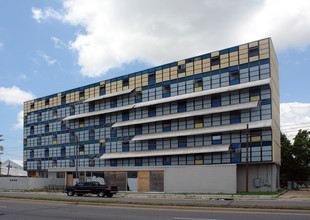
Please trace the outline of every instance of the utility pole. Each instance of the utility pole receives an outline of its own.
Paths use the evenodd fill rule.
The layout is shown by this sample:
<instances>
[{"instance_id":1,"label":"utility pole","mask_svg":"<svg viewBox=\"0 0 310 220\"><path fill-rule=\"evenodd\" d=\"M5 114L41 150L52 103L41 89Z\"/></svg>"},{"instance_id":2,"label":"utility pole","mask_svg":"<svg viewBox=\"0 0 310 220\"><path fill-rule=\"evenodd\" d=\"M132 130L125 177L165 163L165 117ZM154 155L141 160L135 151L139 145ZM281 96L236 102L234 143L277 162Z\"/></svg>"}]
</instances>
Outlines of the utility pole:
<instances>
[{"instance_id":1,"label":"utility pole","mask_svg":"<svg viewBox=\"0 0 310 220\"><path fill-rule=\"evenodd\" d=\"M9 163L7 167L8 168L8 172L7 175L9 175L10 168L12 168L11 164L10 166L10 160Z\"/></svg>"},{"instance_id":2,"label":"utility pole","mask_svg":"<svg viewBox=\"0 0 310 220\"><path fill-rule=\"evenodd\" d=\"M246 137L247 141L246 150L246 193L248 193L248 147L249 149L248 136L249 126L247 123L246 132Z\"/></svg>"},{"instance_id":3,"label":"utility pole","mask_svg":"<svg viewBox=\"0 0 310 220\"><path fill-rule=\"evenodd\" d=\"M4 150L3 146L0 146L0 176L1 174L1 166L2 164L1 159L1 154L3 154L3 148ZM0 142L3 141L5 140L3 138L2 140L3 135L0 135Z\"/></svg>"}]
</instances>

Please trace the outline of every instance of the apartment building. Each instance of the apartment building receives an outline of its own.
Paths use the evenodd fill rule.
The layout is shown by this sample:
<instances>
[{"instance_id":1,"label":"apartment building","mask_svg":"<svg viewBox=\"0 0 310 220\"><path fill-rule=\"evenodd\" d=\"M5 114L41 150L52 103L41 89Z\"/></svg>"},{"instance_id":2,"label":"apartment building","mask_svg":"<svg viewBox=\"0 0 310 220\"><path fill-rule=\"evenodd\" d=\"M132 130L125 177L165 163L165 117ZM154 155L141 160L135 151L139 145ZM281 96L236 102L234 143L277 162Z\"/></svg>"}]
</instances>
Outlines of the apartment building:
<instances>
[{"instance_id":1,"label":"apartment building","mask_svg":"<svg viewBox=\"0 0 310 220\"><path fill-rule=\"evenodd\" d=\"M246 164L248 164L248 183L249 191L276 191L279 187L280 146L279 85L278 64L271 38L260 40L240 45L170 63L73 89L28 101L24 103L24 168L30 177L46 177L65 178L68 185L73 184L77 177L80 181L99 180L109 184L117 184L122 191L173 192L203 192L207 193L222 192L232 193L246 190Z\"/></svg>"}]
</instances>

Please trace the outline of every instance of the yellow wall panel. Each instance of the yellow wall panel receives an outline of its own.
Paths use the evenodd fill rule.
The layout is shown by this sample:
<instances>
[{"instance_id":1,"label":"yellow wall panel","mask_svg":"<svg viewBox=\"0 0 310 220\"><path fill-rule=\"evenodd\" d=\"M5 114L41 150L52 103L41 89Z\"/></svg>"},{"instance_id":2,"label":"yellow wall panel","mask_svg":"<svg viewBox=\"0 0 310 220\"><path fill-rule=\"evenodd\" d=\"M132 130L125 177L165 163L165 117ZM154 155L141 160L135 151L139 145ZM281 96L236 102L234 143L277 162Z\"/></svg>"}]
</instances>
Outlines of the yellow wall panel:
<instances>
[{"instance_id":1,"label":"yellow wall panel","mask_svg":"<svg viewBox=\"0 0 310 220\"><path fill-rule=\"evenodd\" d=\"M214 65L216 66L212 66L211 70L212 68L212 72L214 70L218 70L219 69L219 65Z\"/></svg>"},{"instance_id":2,"label":"yellow wall panel","mask_svg":"<svg viewBox=\"0 0 310 220\"><path fill-rule=\"evenodd\" d=\"M128 86L124 86L124 88L123 86L121 91L124 90L128 90L130 88Z\"/></svg>"},{"instance_id":3,"label":"yellow wall panel","mask_svg":"<svg viewBox=\"0 0 310 220\"><path fill-rule=\"evenodd\" d=\"M210 65L210 58L206 58L208 59L203 59L203 65L207 65L205 64Z\"/></svg>"},{"instance_id":4,"label":"yellow wall panel","mask_svg":"<svg viewBox=\"0 0 310 220\"><path fill-rule=\"evenodd\" d=\"M262 44L264 45L260 45L259 48L260 50L265 49L269 49L269 44Z\"/></svg>"},{"instance_id":5,"label":"yellow wall panel","mask_svg":"<svg viewBox=\"0 0 310 220\"><path fill-rule=\"evenodd\" d=\"M269 42L269 40L267 39L263 39L265 40L260 40L259 43L259 45L268 44Z\"/></svg>"},{"instance_id":6,"label":"yellow wall panel","mask_svg":"<svg viewBox=\"0 0 310 220\"><path fill-rule=\"evenodd\" d=\"M265 59L269 58L269 54L262 54L264 55L260 55L260 59Z\"/></svg>"},{"instance_id":7,"label":"yellow wall panel","mask_svg":"<svg viewBox=\"0 0 310 220\"><path fill-rule=\"evenodd\" d=\"M248 58L248 54L242 54L241 56L240 54L240 59L247 59Z\"/></svg>"},{"instance_id":8,"label":"yellow wall panel","mask_svg":"<svg viewBox=\"0 0 310 220\"><path fill-rule=\"evenodd\" d=\"M178 75L176 74L171 74L171 77L170 75L171 80L179 78L178 77Z\"/></svg>"},{"instance_id":9,"label":"yellow wall panel","mask_svg":"<svg viewBox=\"0 0 310 220\"><path fill-rule=\"evenodd\" d=\"M179 75L178 73L178 78L185 77L185 73L180 73Z\"/></svg>"},{"instance_id":10,"label":"yellow wall panel","mask_svg":"<svg viewBox=\"0 0 310 220\"><path fill-rule=\"evenodd\" d=\"M258 46L258 42L256 41L257 42L253 42L249 44L250 49L252 47Z\"/></svg>"},{"instance_id":11,"label":"yellow wall panel","mask_svg":"<svg viewBox=\"0 0 310 220\"><path fill-rule=\"evenodd\" d=\"M220 55L220 59L223 59L228 58L228 54L229 53Z\"/></svg>"},{"instance_id":12,"label":"yellow wall panel","mask_svg":"<svg viewBox=\"0 0 310 220\"><path fill-rule=\"evenodd\" d=\"M239 64L241 64L248 63L248 59L240 59Z\"/></svg>"},{"instance_id":13,"label":"yellow wall panel","mask_svg":"<svg viewBox=\"0 0 310 220\"><path fill-rule=\"evenodd\" d=\"M250 57L249 60L249 62L253 62L258 60L258 56L253 56L255 57Z\"/></svg>"},{"instance_id":14,"label":"yellow wall panel","mask_svg":"<svg viewBox=\"0 0 310 220\"><path fill-rule=\"evenodd\" d=\"M193 75L193 71L187 71L186 73L186 77L187 76Z\"/></svg>"},{"instance_id":15,"label":"yellow wall panel","mask_svg":"<svg viewBox=\"0 0 310 220\"><path fill-rule=\"evenodd\" d=\"M200 68L201 69L194 70L194 74L198 74L202 73L202 69Z\"/></svg>"},{"instance_id":16,"label":"yellow wall panel","mask_svg":"<svg viewBox=\"0 0 310 220\"><path fill-rule=\"evenodd\" d=\"M211 57L219 56L219 51L211 53Z\"/></svg>"},{"instance_id":17,"label":"yellow wall panel","mask_svg":"<svg viewBox=\"0 0 310 220\"><path fill-rule=\"evenodd\" d=\"M233 66L238 65L238 61L232 61L231 63L230 61L230 66Z\"/></svg>"},{"instance_id":18,"label":"yellow wall panel","mask_svg":"<svg viewBox=\"0 0 310 220\"><path fill-rule=\"evenodd\" d=\"M203 67L203 72L209 72L210 71L210 67Z\"/></svg>"},{"instance_id":19,"label":"yellow wall panel","mask_svg":"<svg viewBox=\"0 0 310 220\"><path fill-rule=\"evenodd\" d=\"M177 71L177 68L179 67L174 66L176 67L171 67L170 70L170 72Z\"/></svg>"},{"instance_id":20,"label":"yellow wall panel","mask_svg":"<svg viewBox=\"0 0 310 220\"><path fill-rule=\"evenodd\" d=\"M105 81L102 81L101 80L100 85L104 85L105 83Z\"/></svg>"},{"instance_id":21,"label":"yellow wall panel","mask_svg":"<svg viewBox=\"0 0 310 220\"><path fill-rule=\"evenodd\" d=\"M142 86L144 86L148 85L148 81L142 81Z\"/></svg>"},{"instance_id":22,"label":"yellow wall panel","mask_svg":"<svg viewBox=\"0 0 310 220\"><path fill-rule=\"evenodd\" d=\"M178 65L185 64L185 60L181 60L183 61L178 61Z\"/></svg>"},{"instance_id":23,"label":"yellow wall panel","mask_svg":"<svg viewBox=\"0 0 310 220\"><path fill-rule=\"evenodd\" d=\"M265 54L269 54L269 49L268 48L266 49L260 49L259 54L262 54L260 55Z\"/></svg>"},{"instance_id":24,"label":"yellow wall panel","mask_svg":"<svg viewBox=\"0 0 310 220\"><path fill-rule=\"evenodd\" d=\"M240 55L238 53L238 51L233 52L229 53L230 58L231 57Z\"/></svg>"},{"instance_id":25,"label":"yellow wall panel","mask_svg":"<svg viewBox=\"0 0 310 220\"><path fill-rule=\"evenodd\" d=\"M239 47L239 51L243 50L248 49L248 44L243 44L245 45L240 45Z\"/></svg>"},{"instance_id":26,"label":"yellow wall panel","mask_svg":"<svg viewBox=\"0 0 310 220\"><path fill-rule=\"evenodd\" d=\"M228 63L221 63L221 68L227 68L229 66Z\"/></svg>"},{"instance_id":27,"label":"yellow wall panel","mask_svg":"<svg viewBox=\"0 0 310 220\"><path fill-rule=\"evenodd\" d=\"M202 64L202 60L197 60L199 61L194 61L194 66L201 65Z\"/></svg>"}]
</instances>

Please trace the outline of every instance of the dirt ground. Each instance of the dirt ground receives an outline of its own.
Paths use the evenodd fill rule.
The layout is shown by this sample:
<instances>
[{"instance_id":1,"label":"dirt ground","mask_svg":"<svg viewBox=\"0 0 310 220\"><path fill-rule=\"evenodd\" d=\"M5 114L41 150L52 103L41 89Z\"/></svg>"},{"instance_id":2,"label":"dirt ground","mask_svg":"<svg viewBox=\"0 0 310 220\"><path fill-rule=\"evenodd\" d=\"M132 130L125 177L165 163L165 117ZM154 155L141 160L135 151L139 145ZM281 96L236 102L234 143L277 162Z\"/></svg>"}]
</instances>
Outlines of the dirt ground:
<instances>
[{"instance_id":1,"label":"dirt ground","mask_svg":"<svg viewBox=\"0 0 310 220\"><path fill-rule=\"evenodd\" d=\"M310 201L310 190L301 190L299 191L289 191L279 196L277 199L284 200L293 200L306 201Z\"/></svg>"}]
</instances>

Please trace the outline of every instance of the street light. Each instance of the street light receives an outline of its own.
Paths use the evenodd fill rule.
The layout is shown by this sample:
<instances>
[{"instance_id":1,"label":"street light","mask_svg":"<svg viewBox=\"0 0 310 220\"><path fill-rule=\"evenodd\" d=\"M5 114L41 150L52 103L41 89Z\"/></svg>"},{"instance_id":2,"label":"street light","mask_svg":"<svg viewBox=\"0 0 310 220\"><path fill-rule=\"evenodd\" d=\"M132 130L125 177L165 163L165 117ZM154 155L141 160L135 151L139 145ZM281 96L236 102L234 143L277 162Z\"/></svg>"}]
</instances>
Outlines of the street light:
<instances>
[{"instance_id":1,"label":"street light","mask_svg":"<svg viewBox=\"0 0 310 220\"><path fill-rule=\"evenodd\" d=\"M2 164L1 159L1 154L3 154L3 148L4 150L3 146L0 146L0 176L1 174L2 165L1 167Z\"/></svg>"}]
</instances>

